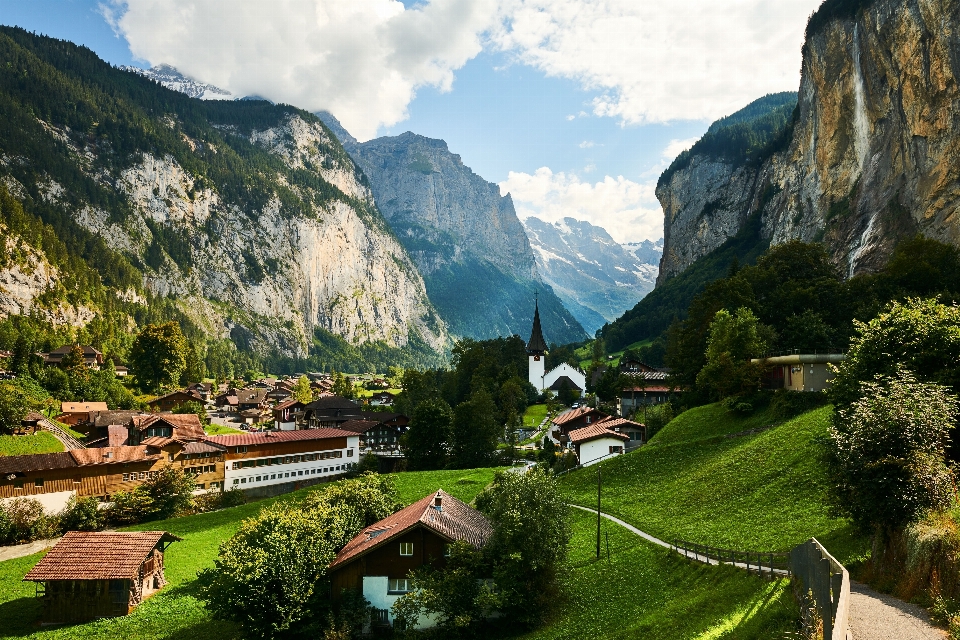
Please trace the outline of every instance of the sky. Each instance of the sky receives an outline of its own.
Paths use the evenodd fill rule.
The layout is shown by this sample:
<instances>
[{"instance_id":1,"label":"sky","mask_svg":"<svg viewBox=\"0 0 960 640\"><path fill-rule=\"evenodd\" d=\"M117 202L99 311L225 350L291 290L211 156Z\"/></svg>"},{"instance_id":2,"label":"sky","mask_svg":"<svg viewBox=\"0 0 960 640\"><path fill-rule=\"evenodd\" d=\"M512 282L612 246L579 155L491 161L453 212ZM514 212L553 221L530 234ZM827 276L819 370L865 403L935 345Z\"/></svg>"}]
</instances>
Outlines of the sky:
<instances>
[{"instance_id":1,"label":"sky","mask_svg":"<svg viewBox=\"0 0 960 640\"><path fill-rule=\"evenodd\" d=\"M0 0L0 22L85 45L112 64L145 67L167 62L193 78L245 95L258 95L313 111L329 109L360 141L409 131L444 140L474 171L512 196L520 217L535 215L552 222L568 215L604 227L620 243L662 237L663 214L654 192L658 175L713 122L766 93L798 89L804 25L821 0L670 0L409 0Z\"/></svg>"}]
</instances>

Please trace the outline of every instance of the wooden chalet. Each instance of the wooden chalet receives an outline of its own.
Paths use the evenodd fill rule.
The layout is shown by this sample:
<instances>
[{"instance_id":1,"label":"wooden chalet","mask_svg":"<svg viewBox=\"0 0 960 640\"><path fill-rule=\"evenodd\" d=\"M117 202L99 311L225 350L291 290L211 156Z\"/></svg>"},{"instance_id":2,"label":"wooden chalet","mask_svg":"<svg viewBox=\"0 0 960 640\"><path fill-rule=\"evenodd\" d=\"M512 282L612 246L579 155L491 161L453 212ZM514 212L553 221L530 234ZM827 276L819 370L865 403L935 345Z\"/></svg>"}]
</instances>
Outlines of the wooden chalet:
<instances>
[{"instance_id":1,"label":"wooden chalet","mask_svg":"<svg viewBox=\"0 0 960 640\"><path fill-rule=\"evenodd\" d=\"M87 421L91 412L95 412L108 411L108 407L106 402L63 402L61 406L61 414L56 418L59 422L73 426Z\"/></svg>"},{"instance_id":2,"label":"wooden chalet","mask_svg":"<svg viewBox=\"0 0 960 640\"><path fill-rule=\"evenodd\" d=\"M394 451L399 450L399 439L402 432L400 428L378 421L362 420L352 420L342 423L338 428L356 433L361 437L359 447L361 451L383 450Z\"/></svg>"},{"instance_id":3,"label":"wooden chalet","mask_svg":"<svg viewBox=\"0 0 960 640\"><path fill-rule=\"evenodd\" d=\"M64 357L68 354L71 353L75 346L80 346L83 353L84 364L89 368L97 370L104 364L104 356L99 350L89 345L75 345L71 344L62 346L48 353L43 353L39 354L47 366L60 366Z\"/></svg>"},{"instance_id":4,"label":"wooden chalet","mask_svg":"<svg viewBox=\"0 0 960 640\"><path fill-rule=\"evenodd\" d=\"M396 396L392 393L385 391L374 393L370 400L370 406L391 406L395 403Z\"/></svg>"},{"instance_id":5,"label":"wooden chalet","mask_svg":"<svg viewBox=\"0 0 960 640\"><path fill-rule=\"evenodd\" d=\"M267 394L272 388L257 387L239 390L236 394L237 400L237 410L240 411L260 410L266 408L267 404Z\"/></svg>"},{"instance_id":6,"label":"wooden chalet","mask_svg":"<svg viewBox=\"0 0 960 640\"><path fill-rule=\"evenodd\" d=\"M361 407L352 401L338 396L330 396L317 399L305 406L301 418L298 422L298 428L304 429L325 428L336 428L342 423L363 418L363 413Z\"/></svg>"},{"instance_id":7,"label":"wooden chalet","mask_svg":"<svg viewBox=\"0 0 960 640\"><path fill-rule=\"evenodd\" d=\"M484 547L494 530L482 514L446 492L440 490L366 528L342 548L328 569L334 599L338 598L343 589L359 589L373 606L373 623L391 624L393 620L391 606L401 595L411 590L410 571L428 564L441 569L445 565L449 544L464 540L476 548Z\"/></svg>"},{"instance_id":8,"label":"wooden chalet","mask_svg":"<svg viewBox=\"0 0 960 640\"><path fill-rule=\"evenodd\" d=\"M557 415L551 420L554 427L551 431L551 436L555 441L563 443L567 442L569 433L574 430L588 426L598 421L608 417L606 414L594 408L587 406L582 406Z\"/></svg>"},{"instance_id":9,"label":"wooden chalet","mask_svg":"<svg viewBox=\"0 0 960 640\"><path fill-rule=\"evenodd\" d=\"M296 415L304 410L305 404L293 398L289 398L275 405L272 411L275 428L281 430L296 430Z\"/></svg>"},{"instance_id":10,"label":"wooden chalet","mask_svg":"<svg viewBox=\"0 0 960 640\"><path fill-rule=\"evenodd\" d=\"M131 533L70 531L26 574L23 580L37 583L36 595L42 602L42 623L66 623L81 622L99 618L127 615L142 602L162 588L167 583L164 572L164 552L169 544L182 539L164 531L150 531Z\"/></svg>"},{"instance_id":11,"label":"wooden chalet","mask_svg":"<svg viewBox=\"0 0 960 640\"><path fill-rule=\"evenodd\" d=\"M644 424L635 422L621 417L611 416L594 423L608 430L622 433L628 436L631 444L642 444L646 442L646 427Z\"/></svg>"},{"instance_id":12,"label":"wooden chalet","mask_svg":"<svg viewBox=\"0 0 960 640\"><path fill-rule=\"evenodd\" d=\"M172 411L179 407L191 402L203 404L203 400L197 392L193 391L179 390L159 397L146 403L152 411L164 412L162 411Z\"/></svg>"}]
</instances>

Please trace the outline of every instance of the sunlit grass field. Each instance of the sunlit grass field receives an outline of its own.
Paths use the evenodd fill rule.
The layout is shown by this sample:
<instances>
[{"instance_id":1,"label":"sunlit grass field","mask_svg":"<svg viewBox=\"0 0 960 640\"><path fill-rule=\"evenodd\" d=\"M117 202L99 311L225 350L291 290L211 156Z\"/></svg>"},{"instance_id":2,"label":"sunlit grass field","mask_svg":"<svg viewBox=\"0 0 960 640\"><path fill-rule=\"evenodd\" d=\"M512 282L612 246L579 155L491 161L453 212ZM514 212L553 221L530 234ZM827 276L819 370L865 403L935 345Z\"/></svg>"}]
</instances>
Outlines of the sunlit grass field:
<instances>
[{"instance_id":1,"label":"sunlit grass field","mask_svg":"<svg viewBox=\"0 0 960 640\"><path fill-rule=\"evenodd\" d=\"M64 451L64 445L49 432L40 431L32 435L20 436L6 435L0 436L0 456L8 456L60 452Z\"/></svg>"}]
</instances>

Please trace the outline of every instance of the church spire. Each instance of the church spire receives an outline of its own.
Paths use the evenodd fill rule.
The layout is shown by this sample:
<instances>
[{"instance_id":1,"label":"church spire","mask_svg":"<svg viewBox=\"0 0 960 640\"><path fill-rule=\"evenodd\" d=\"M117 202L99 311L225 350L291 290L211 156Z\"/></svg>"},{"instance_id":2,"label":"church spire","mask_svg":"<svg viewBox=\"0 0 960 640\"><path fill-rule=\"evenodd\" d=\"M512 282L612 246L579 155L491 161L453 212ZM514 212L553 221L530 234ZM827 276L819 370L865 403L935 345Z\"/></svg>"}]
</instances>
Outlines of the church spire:
<instances>
[{"instance_id":1,"label":"church spire","mask_svg":"<svg viewBox=\"0 0 960 640\"><path fill-rule=\"evenodd\" d=\"M542 333L537 299L535 302L535 312L532 331L530 339L527 345L527 351L529 355L542 355L547 351L547 346Z\"/></svg>"}]
</instances>

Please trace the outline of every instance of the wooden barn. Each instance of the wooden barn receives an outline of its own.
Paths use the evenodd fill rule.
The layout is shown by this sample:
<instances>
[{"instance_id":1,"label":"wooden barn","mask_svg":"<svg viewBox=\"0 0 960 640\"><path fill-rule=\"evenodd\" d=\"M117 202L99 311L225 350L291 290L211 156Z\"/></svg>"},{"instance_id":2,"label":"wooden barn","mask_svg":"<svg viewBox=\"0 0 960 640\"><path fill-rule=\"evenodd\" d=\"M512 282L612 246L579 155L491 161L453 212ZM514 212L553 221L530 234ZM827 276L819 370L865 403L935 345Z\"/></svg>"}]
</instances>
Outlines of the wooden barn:
<instances>
[{"instance_id":1,"label":"wooden barn","mask_svg":"<svg viewBox=\"0 0 960 640\"><path fill-rule=\"evenodd\" d=\"M36 596L42 600L42 623L66 623L81 622L99 618L127 615L145 599L166 585L163 557L167 545L181 539L165 531L123 532L88 532L70 531L26 574L23 580L37 583Z\"/></svg>"}]
</instances>

